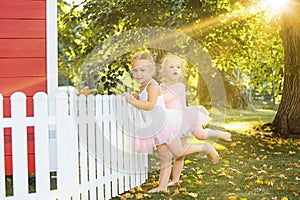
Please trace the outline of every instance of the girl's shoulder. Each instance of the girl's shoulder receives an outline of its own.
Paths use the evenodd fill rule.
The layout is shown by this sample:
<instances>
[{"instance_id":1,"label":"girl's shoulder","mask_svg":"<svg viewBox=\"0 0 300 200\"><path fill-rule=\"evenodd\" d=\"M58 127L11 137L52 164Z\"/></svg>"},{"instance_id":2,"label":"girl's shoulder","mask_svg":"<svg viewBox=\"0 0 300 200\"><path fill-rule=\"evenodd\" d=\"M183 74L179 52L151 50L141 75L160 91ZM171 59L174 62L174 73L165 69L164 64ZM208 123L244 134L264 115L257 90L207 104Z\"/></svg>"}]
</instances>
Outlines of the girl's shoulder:
<instances>
[{"instance_id":1,"label":"girl's shoulder","mask_svg":"<svg viewBox=\"0 0 300 200\"><path fill-rule=\"evenodd\" d=\"M161 88L158 82L154 80L150 82L147 87L146 90L148 94L153 93L151 94L156 94L160 95L161 93Z\"/></svg>"},{"instance_id":2,"label":"girl's shoulder","mask_svg":"<svg viewBox=\"0 0 300 200\"><path fill-rule=\"evenodd\" d=\"M160 88L160 87L159 83L155 80L151 80L148 84L146 88L148 90L150 88Z\"/></svg>"},{"instance_id":3,"label":"girl's shoulder","mask_svg":"<svg viewBox=\"0 0 300 200\"><path fill-rule=\"evenodd\" d=\"M154 79L153 79L149 81L149 84L154 84L159 85L159 83Z\"/></svg>"}]
</instances>

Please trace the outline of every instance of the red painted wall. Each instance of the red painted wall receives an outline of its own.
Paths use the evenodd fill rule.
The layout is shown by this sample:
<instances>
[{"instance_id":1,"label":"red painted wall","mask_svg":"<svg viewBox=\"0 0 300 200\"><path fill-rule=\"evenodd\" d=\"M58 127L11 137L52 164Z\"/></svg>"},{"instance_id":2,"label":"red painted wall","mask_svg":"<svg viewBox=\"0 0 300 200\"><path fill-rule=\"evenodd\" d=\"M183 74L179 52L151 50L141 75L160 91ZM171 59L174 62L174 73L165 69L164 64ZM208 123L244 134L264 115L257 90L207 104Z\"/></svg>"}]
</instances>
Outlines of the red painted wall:
<instances>
[{"instance_id":1,"label":"red painted wall","mask_svg":"<svg viewBox=\"0 0 300 200\"><path fill-rule=\"evenodd\" d=\"M9 99L12 94L17 91L24 92L28 98L27 99L27 116L33 116L33 102L32 100L34 93L47 90L46 69L46 0L1 0L0 3L0 92L4 98L4 117L10 117L10 104ZM12 175L11 140L11 129L5 129L5 133L4 137L5 141L5 157L6 175ZM28 139L28 150L29 160L28 160L29 174L34 172L34 127L27 127Z\"/></svg>"}]
</instances>

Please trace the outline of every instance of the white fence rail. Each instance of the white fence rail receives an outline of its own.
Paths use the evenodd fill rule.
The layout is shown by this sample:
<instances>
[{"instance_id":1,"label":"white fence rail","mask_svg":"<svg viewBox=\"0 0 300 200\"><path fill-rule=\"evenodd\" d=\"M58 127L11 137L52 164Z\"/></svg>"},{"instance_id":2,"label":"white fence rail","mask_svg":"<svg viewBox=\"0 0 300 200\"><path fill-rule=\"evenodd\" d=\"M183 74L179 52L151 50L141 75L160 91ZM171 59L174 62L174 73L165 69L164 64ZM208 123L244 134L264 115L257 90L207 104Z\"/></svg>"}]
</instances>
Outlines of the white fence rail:
<instances>
[{"instance_id":1,"label":"white fence rail","mask_svg":"<svg viewBox=\"0 0 300 200\"><path fill-rule=\"evenodd\" d=\"M20 92L16 92L11 97L11 118L3 118L3 98L0 93L0 200L52 199L71 200L79 199L84 200L109 199L133 187L140 185L147 179L148 155L135 152L132 146L132 135L134 128L128 116L128 112L135 112L125 101L121 96L107 95L69 97L64 92L56 95L56 116L48 116L48 98L46 94L41 92L34 95L34 117L26 117L26 95ZM4 154L4 128L11 128L12 134L13 190L13 196L6 196ZM27 157L27 126L34 126L35 154L35 192L29 193ZM56 164L56 189L51 190L50 178L51 162ZM51 132L54 132L55 143L51 143Z\"/></svg>"}]
</instances>

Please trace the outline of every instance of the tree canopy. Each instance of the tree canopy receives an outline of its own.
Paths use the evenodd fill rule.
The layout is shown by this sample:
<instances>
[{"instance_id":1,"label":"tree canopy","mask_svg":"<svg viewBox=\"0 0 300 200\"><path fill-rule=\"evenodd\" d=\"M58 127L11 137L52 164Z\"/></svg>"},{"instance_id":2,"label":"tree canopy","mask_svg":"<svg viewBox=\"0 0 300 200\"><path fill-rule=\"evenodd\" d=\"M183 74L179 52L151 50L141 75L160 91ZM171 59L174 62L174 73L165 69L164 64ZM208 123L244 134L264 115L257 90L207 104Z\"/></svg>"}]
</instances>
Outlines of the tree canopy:
<instances>
[{"instance_id":1,"label":"tree canopy","mask_svg":"<svg viewBox=\"0 0 300 200\"><path fill-rule=\"evenodd\" d=\"M117 46L113 49L108 49L105 42L116 43L120 46L128 44L113 40L117 36L126 32L131 34L134 39L142 37L138 32L143 28L164 28L173 30L184 35L190 40L196 41L209 55L212 62L221 73L226 89L234 91L235 97L242 91L254 86L260 91L265 90L270 93L280 94L283 72L283 51L282 42L279 35L279 27L278 18L271 13L263 9L259 1L233 0L212 1L204 0L195 1L189 0L185 1L171 0L154 1L142 0L121 0L115 1L91 0L70 8L63 2L59 2L59 73L62 78L61 84L71 83L80 88L97 86L100 93L116 93L117 84L120 78L129 71L129 61L130 53L125 51L113 60L105 63L99 61L107 59L115 51L119 50ZM194 65L187 65L187 78L191 91L190 95L193 100L198 93L202 102L207 95L201 84L201 78ZM88 57L95 48L103 53L98 54L98 63L85 64ZM186 49L191 50L189 46L182 41L179 42L173 38L162 45L176 41L182 50ZM149 48L156 55L159 62L166 50ZM227 92L228 96L232 93Z\"/></svg>"}]
</instances>

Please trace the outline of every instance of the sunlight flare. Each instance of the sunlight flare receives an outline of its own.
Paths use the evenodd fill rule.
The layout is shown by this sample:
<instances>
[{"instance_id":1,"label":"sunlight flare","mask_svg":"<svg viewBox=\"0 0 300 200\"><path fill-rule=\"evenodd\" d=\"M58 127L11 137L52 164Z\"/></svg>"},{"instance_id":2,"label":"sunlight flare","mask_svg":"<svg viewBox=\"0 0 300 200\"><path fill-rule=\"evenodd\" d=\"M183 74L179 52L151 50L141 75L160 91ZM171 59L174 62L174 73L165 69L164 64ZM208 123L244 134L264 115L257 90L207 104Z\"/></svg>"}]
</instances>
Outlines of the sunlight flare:
<instances>
[{"instance_id":1,"label":"sunlight flare","mask_svg":"<svg viewBox=\"0 0 300 200\"><path fill-rule=\"evenodd\" d=\"M237 123L232 122L229 124L224 125L224 128L231 131L239 131L243 132L249 130L251 127L249 123L247 122L235 122Z\"/></svg>"},{"instance_id":2,"label":"sunlight flare","mask_svg":"<svg viewBox=\"0 0 300 200\"><path fill-rule=\"evenodd\" d=\"M269 9L273 12L277 12L283 10L285 7L288 1L289 0L267 0L262 3L262 9L265 10Z\"/></svg>"}]
</instances>

